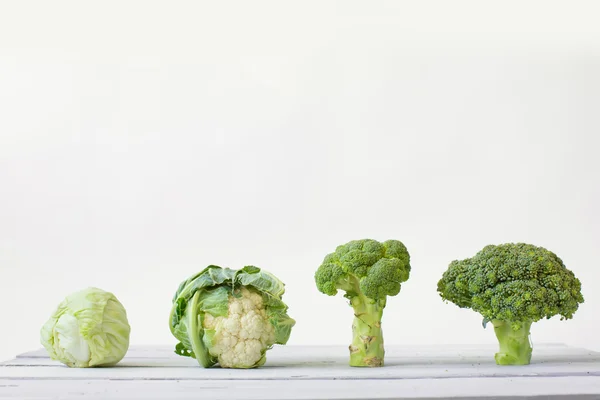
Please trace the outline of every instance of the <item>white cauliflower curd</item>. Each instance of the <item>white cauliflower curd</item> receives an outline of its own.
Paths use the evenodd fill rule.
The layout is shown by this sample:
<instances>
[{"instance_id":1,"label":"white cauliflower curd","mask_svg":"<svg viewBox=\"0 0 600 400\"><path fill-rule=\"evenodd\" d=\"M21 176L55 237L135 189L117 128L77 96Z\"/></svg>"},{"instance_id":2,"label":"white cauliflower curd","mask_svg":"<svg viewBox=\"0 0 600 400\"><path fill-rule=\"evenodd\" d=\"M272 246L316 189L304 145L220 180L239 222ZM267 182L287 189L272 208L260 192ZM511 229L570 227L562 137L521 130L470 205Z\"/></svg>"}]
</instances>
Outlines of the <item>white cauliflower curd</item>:
<instances>
[{"instance_id":1,"label":"white cauliflower curd","mask_svg":"<svg viewBox=\"0 0 600 400\"><path fill-rule=\"evenodd\" d=\"M215 334L212 340L212 346L209 350L210 356L217 357L220 366L226 368L250 368L263 364L265 351L275 343L275 331L273 326L270 322L264 307L262 296L243 287L240 292L240 297L229 296L229 315L225 317L214 317L207 313L204 317L203 325L204 329L215 330Z\"/></svg>"}]
</instances>

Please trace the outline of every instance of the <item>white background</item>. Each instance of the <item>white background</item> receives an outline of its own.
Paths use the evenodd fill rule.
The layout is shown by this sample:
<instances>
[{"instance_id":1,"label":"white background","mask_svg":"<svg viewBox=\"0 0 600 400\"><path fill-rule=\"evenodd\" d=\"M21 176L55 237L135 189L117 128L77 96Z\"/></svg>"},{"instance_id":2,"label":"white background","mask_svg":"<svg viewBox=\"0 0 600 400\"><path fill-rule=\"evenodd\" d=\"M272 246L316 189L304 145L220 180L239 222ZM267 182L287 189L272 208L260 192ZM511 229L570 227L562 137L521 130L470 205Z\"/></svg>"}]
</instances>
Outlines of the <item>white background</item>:
<instances>
[{"instance_id":1,"label":"white background","mask_svg":"<svg viewBox=\"0 0 600 400\"><path fill-rule=\"evenodd\" d=\"M134 344L175 344L168 327L171 296L182 279L211 263L236 268L250 263L270 270L287 283L286 300L297 323L289 344L348 344L352 313L342 297L330 298L316 291L312 275L324 256L349 239L401 239L411 252L413 272L399 296L390 299L384 315L385 343L443 344L495 342L492 330L482 330L480 315L440 301L435 284L450 261L471 256L487 243L523 241L546 247L557 253L582 281L586 301L571 321L541 321L532 328L533 342L560 342L600 350L598 308L600 301L599 243L600 47L599 7L592 2L482 2L285 2L0 2L0 360L39 346L39 328L66 294L91 285L114 292L128 310Z\"/></svg>"}]
</instances>

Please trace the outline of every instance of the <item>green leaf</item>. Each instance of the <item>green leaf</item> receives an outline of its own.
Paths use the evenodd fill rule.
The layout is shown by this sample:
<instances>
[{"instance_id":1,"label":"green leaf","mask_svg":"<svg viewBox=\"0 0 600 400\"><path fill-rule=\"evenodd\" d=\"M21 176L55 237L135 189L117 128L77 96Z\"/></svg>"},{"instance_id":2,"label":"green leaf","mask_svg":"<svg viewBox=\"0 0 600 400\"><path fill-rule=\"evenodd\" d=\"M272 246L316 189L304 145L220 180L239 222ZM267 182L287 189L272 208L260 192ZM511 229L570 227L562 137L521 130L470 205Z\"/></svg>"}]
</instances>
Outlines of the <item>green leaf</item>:
<instances>
[{"instance_id":1,"label":"green leaf","mask_svg":"<svg viewBox=\"0 0 600 400\"><path fill-rule=\"evenodd\" d=\"M245 266L239 271L241 271L248 274L252 274L260 272L261 270L260 268L253 266Z\"/></svg>"},{"instance_id":2,"label":"green leaf","mask_svg":"<svg viewBox=\"0 0 600 400\"><path fill-rule=\"evenodd\" d=\"M198 310L198 304L200 292L196 292L193 297L186 310L186 318L188 329L188 336L192 351L194 352L196 360L204 367L208 367L215 364L211 360L207 349L204 345L202 338L203 331Z\"/></svg>"},{"instance_id":3,"label":"green leaf","mask_svg":"<svg viewBox=\"0 0 600 400\"><path fill-rule=\"evenodd\" d=\"M181 356L183 356L195 358L194 352L190 350L181 342L177 344L175 349L175 353Z\"/></svg>"},{"instance_id":4,"label":"green leaf","mask_svg":"<svg viewBox=\"0 0 600 400\"><path fill-rule=\"evenodd\" d=\"M198 313L208 313L215 317L221 316L225 317L228 315L229 297L231 290L225 286L218 286L218 287L200 292L198 303Z\"/></svg>"},{"instance_id":5,"label":"green leaf","mask_svg":"<svg viewBox=\"0 0 600 400\"><path fill-rule=\"evenodd\" d=\"M203 337L203 341L206 348L209 349L213 347L214 339L216 332L217 331L213 330L205 329L204 332Z\"/></svg>"},{"instance_id":6,"label":"green leaf","mask_svg":"<svg viewBox=\"0 0 600 400\"><path fill-rule=\"evenodd\" d=\"M285 286L282 281L281 281L273 275L265 271L246 273L241 270L242 272L236 275L236 279L237 283L243 286L252 286L260 291L272 296L279 298L285 293Z\"/></svg>"},{"instance_id":7,"label":"green leaf","mask_svg":"<svg viewBox=\"0 0 600 400\"><path fill-rule=\"evenodd\" d=\"M295 324L295 320L287 315L287 305L280 299L265 295L263 295L263 301L265 301L267 316L268 314L269 319L275 330L275 342L278 344L286 344L291 334L291 331Z\"/></svg>"}]
</instances>

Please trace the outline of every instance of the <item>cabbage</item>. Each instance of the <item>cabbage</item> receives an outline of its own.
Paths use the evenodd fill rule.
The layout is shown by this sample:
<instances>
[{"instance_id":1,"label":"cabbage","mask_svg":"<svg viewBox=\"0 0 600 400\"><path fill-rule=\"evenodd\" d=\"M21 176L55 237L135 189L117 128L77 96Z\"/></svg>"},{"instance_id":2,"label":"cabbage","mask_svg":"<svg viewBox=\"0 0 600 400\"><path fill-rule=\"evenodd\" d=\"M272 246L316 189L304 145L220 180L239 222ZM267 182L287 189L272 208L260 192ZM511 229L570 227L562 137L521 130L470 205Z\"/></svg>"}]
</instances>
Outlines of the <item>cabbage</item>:
<instances>
[{"instance_id":1,"label":"cabbage","mask_svg":"<svg viewBox=\"0 0 600 400\"><path fill-rule=\"evenodd\" d=\"M41 330L41 342L53 360L59 361L70 367L79 367L110 366L119 362L125 355L129 346L130 328L125 309L113 294L97 288L88 288L69 295L60 304L49 320L44 324Z\"/></svg>"}]
</instances>

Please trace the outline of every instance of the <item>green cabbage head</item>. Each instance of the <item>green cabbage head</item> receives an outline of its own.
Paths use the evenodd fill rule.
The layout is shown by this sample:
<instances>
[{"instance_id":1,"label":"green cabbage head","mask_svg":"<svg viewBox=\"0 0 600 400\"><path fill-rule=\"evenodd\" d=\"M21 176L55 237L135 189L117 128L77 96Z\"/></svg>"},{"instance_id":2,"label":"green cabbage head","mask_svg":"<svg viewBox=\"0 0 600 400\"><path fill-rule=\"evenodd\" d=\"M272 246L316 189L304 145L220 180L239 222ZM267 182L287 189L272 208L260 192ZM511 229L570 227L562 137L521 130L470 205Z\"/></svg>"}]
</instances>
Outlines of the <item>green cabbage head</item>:
<instances>
[{"instance_id":1,"label":"green cabbage head","mask_svg":"<svg viewBox=\"0 0 600 400\"><path fill-rule=\"evenodd\" d=\"M275 344L286 344L296 322L287 315L287 306L282 300L285 284L271 274L254 266L247 266L237 271L212 265L181 283L174 297L170 320L171 333L179 340L175 350L178 355L195 358L202 367L210 367L218 363L221 368L253 368L263 365L266 360L266 352Z\"/></svg>"},{"instance_id":2,"label":"green cabbage head","mask_svg":"<svg viewBox=\"0 0 600 400\"><path fill-rule=\"evenodd\" d=\"M130 328L125 309L113 294L97 288L88 288L70 295L63 300L49 320L44 324L41 330L41 342L53 360L59 361L70 367L79 367L110 366L119 362L125 355L129 346Z\"/></svg>"}]
</instances>

